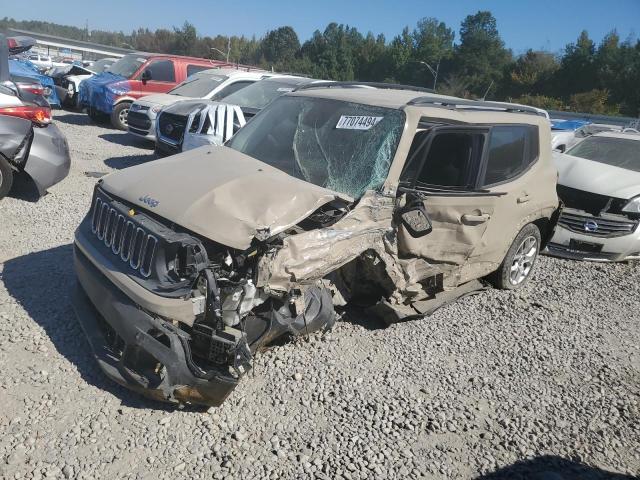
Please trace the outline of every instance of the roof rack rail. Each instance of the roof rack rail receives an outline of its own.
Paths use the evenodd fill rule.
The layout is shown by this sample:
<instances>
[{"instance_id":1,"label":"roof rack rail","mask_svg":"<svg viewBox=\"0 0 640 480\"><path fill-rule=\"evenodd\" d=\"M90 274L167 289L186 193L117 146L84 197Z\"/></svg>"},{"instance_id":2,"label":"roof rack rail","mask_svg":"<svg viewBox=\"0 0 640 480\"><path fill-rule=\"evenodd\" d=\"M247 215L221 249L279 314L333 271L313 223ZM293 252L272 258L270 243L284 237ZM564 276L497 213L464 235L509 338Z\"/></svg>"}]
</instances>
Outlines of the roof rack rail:
<instances>
[{"instance_id":1,"label":"roof rack rail","mask_svg":"<svg viewBox=\"0 0 640 480\"><path fill-rule=\"evenodd\" d=\"M429 105L437 107L452 109L461 108L495 110L503 110L507 112L533 114L540 116L545 116L543 110L533 107L503 102L498 102L478 100L471 100L452 98L446 98L431 96L424 96L415 98L408 102L407 105Z\"/></svg>"},{"instance_id":2,"label":"roof rack rail","mask_svg":"<svg viewBox=\"0 0 640 480\"><path fill-rule=\"evenodd\" d=\"M311 79L310 75L302 73L290 72L282 72L278 71L278 72L273 71L269 71L269 73L273 74L275 76L281 75L282 76L292 76Z\"/></svg>"},{"instance_id":3,"label":"roof rack rail","mask_svg":"<svg viewBox=\"0 0 640 480\"><path fill-rule=\"evenodd\" d=\"M403 90L430 93L435 93L432 89L414 86L379 82L368 82L346 81L338 81L334 82L330 81L324 81L304 85L297 87L295 91L322 88L354 88L367 87L379 89L386 89Z\"/></svg>"}]
</instances>

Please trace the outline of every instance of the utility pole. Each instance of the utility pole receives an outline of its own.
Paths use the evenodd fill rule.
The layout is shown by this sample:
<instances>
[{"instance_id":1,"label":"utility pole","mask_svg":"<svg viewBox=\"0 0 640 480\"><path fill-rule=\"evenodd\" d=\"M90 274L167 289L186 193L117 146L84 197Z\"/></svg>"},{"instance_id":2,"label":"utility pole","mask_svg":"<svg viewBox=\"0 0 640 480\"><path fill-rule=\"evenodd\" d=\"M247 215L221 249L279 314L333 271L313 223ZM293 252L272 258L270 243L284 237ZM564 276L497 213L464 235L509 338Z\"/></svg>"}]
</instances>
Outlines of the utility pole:
<instances>
[{"instance_id":1,"label":"utility pole","mask_svg":"<svg viewBox=\"0 0 640 480\"><path fill-rule=\"evenodd\" d=\"M438 61L435 69L430 65L426 62L417 60L419 61L416 62L426 66L434 78L433 85L433 89L435 93L438 76L440 63L440 58Z\"/></svg>"},{"instance_id":2,"label":"utility pole","mask_svg":"<svg viewBox=\"0 0 640 480\"><path fill-rule=\"evenodd\" d=\"M9 55L8 40L4 34L0 33L0 84L10 80L9 66L8 59Z\"/></svg>"},{"instance_id":3,"label":"utility pole","mask_svg":"<svg viewBox=\"0 0 640 480\"><path fill-rule=\"evenodd\" d=\"M210 49L219 53L225 57L226 58L226 62L227 64L229 63L230 49L230 36L228 39L227 50L227 52L226 53L217 48L213 47L210 47Z\"/></svg>"}]
</instances>

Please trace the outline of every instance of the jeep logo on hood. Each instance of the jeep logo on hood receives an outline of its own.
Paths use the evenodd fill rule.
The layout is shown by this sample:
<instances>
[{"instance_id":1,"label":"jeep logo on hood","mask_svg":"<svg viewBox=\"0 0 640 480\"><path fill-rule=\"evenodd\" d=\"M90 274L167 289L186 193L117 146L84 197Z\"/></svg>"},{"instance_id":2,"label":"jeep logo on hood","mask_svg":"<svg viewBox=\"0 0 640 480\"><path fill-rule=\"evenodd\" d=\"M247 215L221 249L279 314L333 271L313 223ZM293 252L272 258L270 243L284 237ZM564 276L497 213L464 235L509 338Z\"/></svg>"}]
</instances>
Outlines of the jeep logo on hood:
<instances>
[{"instance_id":1,"label":"jeep logo on hood","mask_svg":"<svg viewBox=\"0 0 640 480\"><path fill-rule=\"evenodd\" d=\"M159 201L150 197L151 196L146 195L139 198L139 201L147 205L151 208L155 208L159 203Z\"/></svg>"}]
</instances>

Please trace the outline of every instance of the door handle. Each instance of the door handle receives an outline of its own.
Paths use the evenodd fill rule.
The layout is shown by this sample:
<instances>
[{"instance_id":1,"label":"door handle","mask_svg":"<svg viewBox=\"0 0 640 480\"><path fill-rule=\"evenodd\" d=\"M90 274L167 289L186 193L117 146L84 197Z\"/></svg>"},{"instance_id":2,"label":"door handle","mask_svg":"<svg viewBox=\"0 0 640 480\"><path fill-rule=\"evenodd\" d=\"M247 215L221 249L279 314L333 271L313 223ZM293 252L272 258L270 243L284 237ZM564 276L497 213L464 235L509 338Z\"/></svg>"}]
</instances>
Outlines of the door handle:
<instances>
[{"instance_id":1,"label":"door handle","mask_svg":"<svg viewBox=\"0 0 640 480\"><path fill-rule=\"evenodd\" d=\"M530 199L530 195L525 193L523 196L517 198L517 203L520 204L528 202Z\"/></svg>"},{"instance_id":2,"label":"door handle","mask_svg":"<svg viewBox=\"0 0 640 480\"><path fill-rule=\"evenodd\" d=\"M463 223L475 224L483 223L489 220L491 215L487 214L476 215L470 214L465 214L463 215L462 215L461 219Z\"/></svg>"}]
</instances>

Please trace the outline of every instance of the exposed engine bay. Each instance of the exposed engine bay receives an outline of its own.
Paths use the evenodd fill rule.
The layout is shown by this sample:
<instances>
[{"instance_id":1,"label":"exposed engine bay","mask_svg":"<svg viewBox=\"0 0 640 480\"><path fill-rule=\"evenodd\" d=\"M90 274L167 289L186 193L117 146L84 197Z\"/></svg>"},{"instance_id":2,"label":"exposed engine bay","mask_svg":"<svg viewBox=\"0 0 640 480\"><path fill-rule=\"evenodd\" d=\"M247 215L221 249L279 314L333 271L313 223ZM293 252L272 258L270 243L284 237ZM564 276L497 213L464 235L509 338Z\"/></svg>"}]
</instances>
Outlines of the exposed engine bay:
<instances>
[{"instance_id":1,"label":"exposed engine bay","mask_svg":"<svg viewBox=\"0 0 640 480\"><path fill-rule=\"evenodd\" d=\"M323 206L299 224L266 240L255 240L249 250L241 251L224 246L164 221L97 188L91 211L79 229L89 234L88 239L128 277L156 296L190 303L193 314L179 318L166 318L152 311L146 312L152 319L143 326L137 324L136 329L174 350L181 350L176 359L162 359L139 342L139 333L131 336L119 331L111 322L102 322L103 334L109 341L109 353L117 358L119 367L124 366L124 380L134 376L146 386L156 385L155 397L170 401L218 404L227 396L227 391L214 401L204 400L202 395L188 396L180 389L180 382L171 371L172 363L184 360L194 378L215 383L222 379L234 388L236 382L252 368L252 357L256 350L285 335L296 336L332 328L336 318L333 302L333 293L326 283L319 281L282 290L272 290L257 285L260 259L282 248L282 242L287 236L329 225L347 214L348 206L343 202L333 202Z\"/></svg>"}]
</instances>

